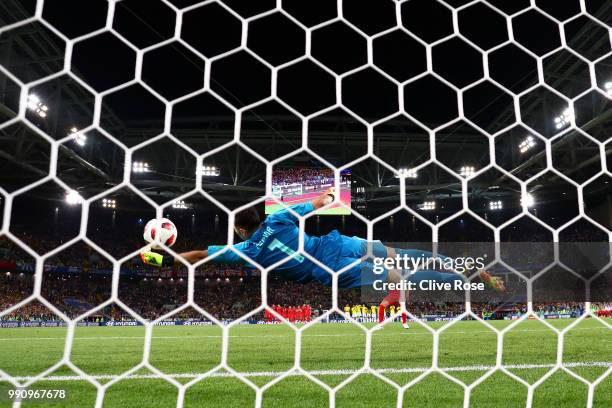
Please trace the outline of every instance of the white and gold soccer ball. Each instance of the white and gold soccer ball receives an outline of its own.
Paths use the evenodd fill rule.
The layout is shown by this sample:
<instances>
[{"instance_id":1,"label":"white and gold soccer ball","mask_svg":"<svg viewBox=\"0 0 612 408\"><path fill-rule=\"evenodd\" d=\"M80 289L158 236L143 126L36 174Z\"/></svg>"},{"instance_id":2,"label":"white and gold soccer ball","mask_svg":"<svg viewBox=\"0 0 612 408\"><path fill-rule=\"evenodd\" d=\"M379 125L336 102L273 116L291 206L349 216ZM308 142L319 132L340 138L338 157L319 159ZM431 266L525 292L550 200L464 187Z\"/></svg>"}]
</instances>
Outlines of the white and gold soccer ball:
<instances>
[{"instance_id":1,"label":"white and gold soccer ball","mask_svg":"<svg viewBox=\"0 0 612 408\"><path fill-rule=\"evenodd\" d=\"M158 218L156 219L152 219L148 221L144 228L143 237L145 241L152 245L152 248L157 249L161 248L161 243L167 247L171 247L176 241L178 233L177 229L173 222L166 218Z\"/></svg>"}]
</instances>

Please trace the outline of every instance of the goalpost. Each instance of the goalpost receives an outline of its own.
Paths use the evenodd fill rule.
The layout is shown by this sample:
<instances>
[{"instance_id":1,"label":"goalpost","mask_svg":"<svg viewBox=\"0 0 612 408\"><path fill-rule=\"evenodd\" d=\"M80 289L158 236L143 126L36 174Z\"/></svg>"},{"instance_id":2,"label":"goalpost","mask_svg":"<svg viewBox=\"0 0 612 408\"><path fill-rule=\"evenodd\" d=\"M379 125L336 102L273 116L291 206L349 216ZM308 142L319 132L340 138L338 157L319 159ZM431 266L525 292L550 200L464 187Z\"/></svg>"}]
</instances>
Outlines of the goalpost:
<instances>
[{"instance_id":1,"label":"goalpost","mask_svg":"<svg viewBox=\"0 0 612 408\"><path fill-rule=\"evenodd\" d=\"M0 380L8 381L17 387L28 388L63 364L67 365L85 379L97 387L96 407L102 407L106 390L112 385L136 372L138 368L147 368L179 389L177 406L182 408L186 391L189 386L213 374L206 373L183 385L148 362L153 326L163 318L146 323L145 352L140 365L107 383L103 384L71 363L69 359L78 319L70 319L40 294L43 277L43 257L31 252L26 244L10 231L12 207L15 197L51 180L64 188L66 192L82 209L82 222L78 237L53 250L49 254L55 254L80 239L107 257L112 258L107 252L86 236L91 203L107 195L107 191L85 200L58 178L58 153L61 143L67 140L82 138L94 127L126 151L125 169L121 184L112 188L116 190L130 183L130 173L137 164L132 158L132 152L166 136L198 158L196 175L205 172L203 159L210 154L198 154L172 134L171 117L174 106L189 95L171 101L165 98L149 86L142 78L143 57L145 52L158 48L160 43L139 50L113 29L117 0L110 0L104 28L82 36L70 39L43 18L44 0L38 0L34 16L0 27L0 35L31 22L39 22L67 43L62 68L56 74L26 83L4 66L0 65L0 72L18 85L20 91L19 108L16 116L0 124L0 129L22 122L51 145L51 163L48 174L43 179L10 193L0 188L0 193L5 201L1 234L9 237L36 259L34 294L6 310L0 310L0 318L13 312L29 302L39 301L67 322L68 333L65 345L65 354L61 361L48 370L26 381L17 381L7 373L0 371ZM425 75L431 75L458 94L457 105L458 117L467 120L464 110L464 96L471 86L480 83L480 79L460 88L439 75L432 69L432 48L444 40L426 42L406 30L401 29L426 49L427 67L423 73L401 82L373 63L373 41L403 26L401 9L405 1L393 2L396 12L396 24L392 27L374 35L364 33L343 16L343 4L350 0L337 0L338 18L312 27L306 26L283 9L283 0L278 0L274 12L280 13L304 30L306 34L305 56L279 66L273 66L250 50L247 45L249 38L248 25L266 16L269 12L245 18L223 5L236 18L240 20L244 28L239 50L244 50L272 71L271 97L285 108L306 122L320 112L305 115L301 114L277 95L278 72L296 61L307 58L335 79L336 95L336 105L350 111L343 103L342 91L346 78L366 67L374 70L397 88L398 102L398 111L404 111L404 88ZM543 87L564 101L565 108L556 119L551 117L551 126L555 126L559 133L551 138L538 137L538 142L544 146L546 161L545 170L554 170L552 158L552 144L554 140L569 131L576 131L600 147L601 174L610 175L611 165L605 158L606 145L582 130L577 123L579 113L574 110L575 102L589 92L595 92L606 98L611 98L612 91L596 80L596 64L605 58L590 60L570 49L566 41L564 28L566 23L549 16L558 26L561 47L569 50L588 66L591 83L589 88L574 98L569 98L548 85L544 80L543 60L554 51L539 55L526 48L515 38L511 22L538 5L533 0L531 8L517 11L511 14L500 9L493 4L483 1L485 5L503 17L508 29L508 41L503 44L514 44L537 61L537 84L518 94L506 92L512 99L515 109L513 121L522 122L521 97L536 87ZM132 147L127 147L111 134L107 133L100 125L103 97L133 84L139 84L163 102L165 110L164 133ZM31 91L34 87L61 75L68 75L95 96L94 125L84 129L76 129L74 133L59 140L54 139L26 120L26 113L33 111L42 117L52 108L34 97ZM97 92L82 79L72 73L70 69L74 47L80 42L111 31L136 53L135 79L103 92ZM503 336L508 330L500 331L472 312L470 301L465 302L466 313L457 317L454 321L466 316L477 319L497 334L497 358L495 367L489 368L477 381L468 385L451 376L438 365L440 336L449 325L437 330L427 327L433 338L432 366L406 385L399 385L369 365L372 342L372 330L367 333L365 368L356 372L336 387L330 387L302 368L298 371L326 390L330 396L330 405L334 406L337 392L361 373L370 373L398 390L398 407L402 405L404 393L430 373L439 373L465 389L464 407L469 407L471 390L499 370L528 389L527 406L531 405L535 388L555 372L550 371L537 382L529 384L502 365ZM311 56L312 32L335 21L342 21L367 39L367 63L354 70L338 75ZM434 133L443 124L434 129L426 128L430 142L430 160L409 171L405 169L394 169L400 181L401 202L405 205L406 181L415 177L419 170L431 163L435 163L461 179L462 212L471 214L468 204L468 182L484 172L484 168L458 170L449 168L437 159ZM271 177L273 165L294 154L294 151L272 162L240 140L240 128L236 125L235 143L266 164L267 174L266 195L279 200L284 197L306 193L305 187L301 183L273 186ZM590 303L586 301L584 314L565 330L559 330L547 324L558 336L559 351L554 369L565 371L588 386L588 407L592 406L596 387L612 372L612 367L595 381L589 381L567 369L563 362L563 344L565 334L586 317L597 319L609 329L611 325L591 312ZM180 35L185 13L198 7L206 1L181 9L168 0L160 0L176 13L176 30L172 38L160 44L178 41L207 62L203 89L193 94L205 91L223 100L211 87L210 64L237 51L232 50L211 58L205 56L181 39ZM256 391L255 407L261 406L264 392L271 386L289 375L285 373L263 387L254 386L245 376L231 369L227 364L229 331L235 323L223 324L222 367ZM367 128L367 154L341 168L334 167L335 183L339 190L342 170L350 169L351 164L366 158L377 158L374 151L373 128L398 112L370 122L360 118L359 122ZM536 219L528 210L533 203L534 198L527 189L528 182L533 179L523 180L513 176L500 167L495 167L520 185L522 201L521 215ZM459 36L468 41L459 31L458 15L475 2L470 2L454 7L440 0L439 4L451 13L453 18L452 36ZM559 173L560 177L574 186L577 192L579 217L596 224L584 211L584 189L587 182L579 183ZM334 299L333 309L326 312L314 321L329 321L331 312L343 315L342 305L338 305L338 276L331 271L334 276L332 291ZM432 229L434 242L438 241L438 232L444 224L432 222L412 208L407 208L411 214ZM120 264L131 256L114 260L112 302L119 299L118 293ZM526 278L528 289L527 313L511 325L513 326L533 315L532 288L534 277ZM472 43L483 54L482 64L483 80L489 80L489 57L498 47L485 50ZM193 301L194 281L194 266L189 266L188 271L189 305L197 307ZM495 164L496 152L493 142L494 137L502 133L505 128L493 134L483 131L489 141L491 162ZM378 219L370 220L356 213L356 217L369 226L367 239L372 240L372 226ZM557 228L542 225L552 233L555 241L559 241L559 231L574 221L574 219ZM480 220L494 231L495 240L499 243L501 227L493 225L485 220ZM267 271L261 274L263 280L262 301L267 301ZM603 26L600 22L589 16L585 0L580 0L581 15L586 15L596 23ZM249 109L252 104L245 107L233 109L238 123L242 113ZM603 268L598 274L584 281L588 285L605 272ZM233 223L235 213L247 205L229 212L229 224ZM533 142L532 138L516 148L529 149ZM155 204L157 217L163 217L162 206ZM142 192L135 189L135 193L147 202L152 203ZM308 132L305 128L303 149L307 149ZM329 164L312 150L307 151L322 162ZM304 327L295 329L300 340ZM427 204L425 209L435 209L435 202ZM558 243L555 253L555 260L559 262ZM217 202L212 196L203 193L210 201ZM612 231L606 230L608 237L612 243ZM412 122L422 124L417 118L411 117ZM199 178L196 184L201 190L202 182ZM607 26L607 33L612 37L612 30ZM414 319L420 324L414 315L408 314ZM257 311L263 311L264 304Z\"/></svg>"}]
</instances>

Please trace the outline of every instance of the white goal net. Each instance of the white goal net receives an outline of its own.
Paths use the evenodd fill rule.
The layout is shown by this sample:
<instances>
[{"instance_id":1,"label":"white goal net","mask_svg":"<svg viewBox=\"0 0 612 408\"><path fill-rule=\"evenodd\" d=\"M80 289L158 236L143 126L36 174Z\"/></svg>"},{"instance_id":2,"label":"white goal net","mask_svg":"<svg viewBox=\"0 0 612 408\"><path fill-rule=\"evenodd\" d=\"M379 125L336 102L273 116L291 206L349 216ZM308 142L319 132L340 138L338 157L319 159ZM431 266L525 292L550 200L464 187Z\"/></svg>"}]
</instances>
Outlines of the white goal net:
<instances>
[{"instance_id":1,"label":"white goal net","mask_svg":"<svg viewBox=\"0 0 612 408\"><path fill-rule=\"evenodd\" d=\"M0 157L13 167L15 177L22 169L17 152L35 138L48 146L48 168L24 163L36 176L19 185L0 184L3 216L0 233L32 259L33 285L31 294L9 305L0 304L0 320L14 315L31 303L38 303L65 321L67 332L62 360L35 376L19 377L0 369L0 380L27 389L65 365L97 388L96 407L102 407L108 388L146 369L178 388L177 407L182 407L189 387L224 371L255 390L254 406L262 406L267 390L290 375L304 376L329 393L329 406L335 406L336 394L363 373L373 375L397 390L397 406L403 406L404 394L433 372L441 375L464 389L464 406L468 408L473 389L499 371L527 388L527 406L532 406L535 389L556 372L565 372L588 388L587 407L593 406L595 392L612 370L610 366L597 378L584 378L564 362L564 337L587 318L611 329L610 322L594 313L593 302L603 303L612 264L609 258L584 274L564 261L563 234L578 225L595 231L600 247L609 252L612 235L610 216L612 63L612 8L609 2L577 1L555 6L545 1L389 1L363 2L340 0L316 13L290 1L279 0L248 7L221 1L151 0L152 14L163 12L165 23L143 21L143 27L155 26L153 39L127 34L121 27L139 19L137 10L129 14L130 0L105 2L95 24L82 24L77 14L73 26L50 17L58 2L39 0L29 9L17 0L0 7L7 14L0 29L0 45L26 40L24 30L40 29L44 38L26 48L0 50L0 68L5 96L0 117L0 130L6 134L18 127L30 136L2 141ZM222 330L221 364L196 376L182 383L149 361L154 327L178 312L170 305L164 315L142 316L122 299L120 274L143 247L132 247L118 255L91 237L92 222L101 207L116 208L112 194L127 191L153 209L155 217L165 217L169 208L188 209L195 193L214 205L221 215L202 228L190 223L192 232L227 221L228 229L220 227L218 241L229 246L237 242L232 227L236 213L255 204L284 206L315 188L292 179L274 186L273 169L302 154L333 171L334 186L351 190L342 173L352 169L352 183L359 183L358 166L375 172L379 185L354 188L352 222L364 225L364 239L385 240L375 232L379 224L391 225L405 211L412 223L431 231L430 240L442 251L444 241L466 241L447 232L461 234L463 222L479 223L488 233L481 241L494 245L488 265L497 266L507 281L522 284L526 310L502 330L489 323L468 295L461 303L461 311L443 326L431 328L414 309L406 311L413 322L432 336L432 363L407 384L399 384L370 364L374 331L347 315L339 299L338 272L312 259L332 275L331 308L304 326L282 320L295 332L295 366L261 386L230 365L230 329L271 308L268 278L275 266L261 269L261 303L240 317L225 320L198 304L194 294L200 268L210 260L185 265L185 274L158 276L186 281L187 295L179 310L193 309ZM117 305L144 326L144 351L137 365L105 382L70 361L77 325L103 313L111 305ZM46 298L44 273L49 259L81 241L110 263L111 296L81 315L67 312ZM300 350L305 330L327 321L336 315L365 330L364 365L333 387L302 366ZM439 345L444 332L463 319L477 320L496 337L496 361L476 380L468 384L440 365ZM49 242L33 250L27 237L14 229L22 220L15 215L27 195L38 193L49 183L65 193L66 201L78 209L78 234L66 240L53 238L54 231L48 230ZM558 344L556 360L536 382L528 382L503 363L504 338L510 330L528 319L537 319L555 333ZM106 182L104 189L77 188L61 176L67 142L85 146L93 140L108 140L124 158L121 173L113 175L89 168ZM538 279L554 269L582 282L575 303L583 304L576 319L562 330L549 323L537 308ZM175 189L175 197L162 194L134 174L154 174L142 154L160 143L167 147L166 160L181 165L171 149L181 149L192 163L193 189ZM501 242L514 241L506 232L529 225L537 232L531 241L551 241L551 265L532 271L503 257ZM176 115L190 109L194 116L215 114L202 111L212 107L232 117L223 132L210 128L206 132L222 134L214 144L196 147L190 142L201 129L199 122L192 127L195 136L177 131ZM51 119L73 108L49 102L57 81L69 81L87 96L91 117L65 131L66 118L47 126ZM210 183L210 178L228 175L217 167L226 156L241 173L250 173L248 158L265 168L265 177L253 181L266 191L245 188L238 203L229 204L222 192L232 192L230 183ZM372 189L395 196L369 215L364 211L380 205L366 194ZM117 47L99 51L115 62L97 71L96 46ZM182 77L181 65L199 64L202 77ZM299 124L281 132L275 121L289 116ZM184 179L159 172L169 189ZM136 105L140 113L126 122L123 111ZM328 117L346 118L344 127L327 124ZM502 218L496 214L515 202L515 210ZM207 28L210 19L218 19L219 34ZM300 217L301 232L315 218ZM202 24L201 40L195 40L194 25ZM385 186L381 174L386 172L394 187ZM181 47L177 54L166 53L168 46ZM341 48L331 52L324 43L333 43ZM125 78L118 67L126 67L132 74ZM274 129L274 139L266 139L268 128ZM261 47L262 39L276 43ZM142 98L128 96L134 89ZM317 192L328 184L320 180ZM398 319L399 311L384 323ZM337 135L352 135L350 142ZM241 185L236 174L233 187ZM179 59L189 53L188 63Z\"/></svg>"}]
</instances>

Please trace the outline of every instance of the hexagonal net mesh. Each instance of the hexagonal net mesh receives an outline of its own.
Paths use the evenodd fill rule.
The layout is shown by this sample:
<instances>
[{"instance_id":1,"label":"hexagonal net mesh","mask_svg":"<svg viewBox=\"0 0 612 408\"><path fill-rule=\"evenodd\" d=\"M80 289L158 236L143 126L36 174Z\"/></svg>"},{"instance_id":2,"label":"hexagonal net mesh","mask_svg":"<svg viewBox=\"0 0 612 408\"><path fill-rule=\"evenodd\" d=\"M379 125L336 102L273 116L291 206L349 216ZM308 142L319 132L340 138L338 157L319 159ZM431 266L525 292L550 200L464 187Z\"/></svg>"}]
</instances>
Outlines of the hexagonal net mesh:
<instances>
[{"instance_id":1,"label":"hexagonal net mesh","mask_svg":"<svg viewBox=\"0 0 612 408\"><path fill-rule=\"evenodd\" d=\"M93 2L86 18L69 14L63 21L56 1L6 2L0 33L7 48L0 60L3 94L0 128L3 136L1 156L12 170L2 177L3 222L0 233L31 261L32 294L16 301L0 302L0 319L8 320L34 302L62 319L68 329L61 361L33 376L19 376L0 370L0 381L28 388L64 365L77 374L66 379L83 379L97 387L95 406L102 407L108 388L129 378L149 378L138 370L146 369L178 388L177 406L182 408L188 388L202 380L223 375L235 377L255 391L254 406L262 406L265 391L289 376L302 375L329 393L329 406L336 406L336 394L360 375L371 374L397 390L397 407L404 405L404 395L434 372L462 387L464 407L470 406L473 389L500 371L527 388L526 406L532 406L535 389L557 372L565 372L588 387L586 405L593 406L595 390L610 374L609 354L597 363L606 369L595 378L584 378L564 361L564 339L571 329L592 318L609 331L610 323L595 312L593 305L609 304L610 243L612 239L610 175L610 101L612 94L611 3L580 0L556 7L545 1L427 1L329 2L309 8L295 1L279 0L247 5L236 2L162 0L143 3L113 0ZM121 251L94 237L103 236L96 218L111 222L101 211L127 205L121 193L148 208L150 217L163 217L169 209L187 209L196 197L218 211L206 224L235 256L254 263L233 246L235 214L254 205L287 207L283 194L306 195L311 186L298 182L276 182L277 169L303 168L315 162L338 191L348 188L354 195L352 202L339 196L330 208L345 212L341 226L368 240L424 242L436 250L466 253L483 243L491 257L488 266L522 289L524 309L515 322L501 329L484 319L487 309L467 294L448 324L436 328L420 321L424 313L415 302L405 310L432 339L431 366L382 368L372 365L373 329L345 313L338 277L352 265L337 271L304 251L304 233L321 228L319 216L299 216L300 238L298 252L331 275L331 303L310 323L298 326L275 314L295 335L294 365L263 386L251 381L252 374L231 367L230 330L273 309L273 270L288 259L272 265L255 265L261 282L252 311L241 310L229 319L200 306L196 293L199 270L215 259L183 264L187 292L179 308L155 315L122 299L123 266L140 253L144 242ZM78 326L112 306L144 326L144 350L136 365L122 374L109 376L87 373L71 360ZM185 384L150 361L154 327L190 308L221 329L221 364L193 374ZM75 248L84 253L94 252L111 272L108 293L98 305L83 313L54 304L45 285L52 258ZM362 329L366 339L363 365L353 370L331 370L326 374L348 376L332 387L301 363L305 330L334 318L348 321ZM464 319L474 320L495 334L495 363L477 368L484 373L468 383L451 374L470 367L443 367L440 350L443 333ZM557 351L552 364L510 367L503 360L504 338L511 329L530 318L540 322L557 337ZM27 199L64 199L78 210L72 236L63 237L65 211L57 209L44 243L19 230L31 214ZM571 303L577 319L562 328L545 321L543 310L551 303ZM586 265L566 255L577 249L562 242L589 242L586 253L607 253L602 261ZM547 273L569 277L574 287L543 288L536 281ZM546 374L530 384L511 369L546 368ZM67 157L98 178L95 189L71 166L64 164ZM150 156L173 164L184 173L168 174L147 161ZM407 384L398 384L387 373L417 372ZM227 169L233 169L233 185L210 181ZM88 154L101 162L81 159L75 147L101 146ZM544 252L552 259L535 269L533 261ZM411 224L402 234L394 233L394 223ZM529 257L531 272L515 260L523 256ZM28 156L32 145L40 146L41 157ZM155 173L156 179L139 178L138 174ZM197 238L196 221L190 221L192 235ZM177 258L179 250L164 248Z\"/></svg>"}]
</instances>

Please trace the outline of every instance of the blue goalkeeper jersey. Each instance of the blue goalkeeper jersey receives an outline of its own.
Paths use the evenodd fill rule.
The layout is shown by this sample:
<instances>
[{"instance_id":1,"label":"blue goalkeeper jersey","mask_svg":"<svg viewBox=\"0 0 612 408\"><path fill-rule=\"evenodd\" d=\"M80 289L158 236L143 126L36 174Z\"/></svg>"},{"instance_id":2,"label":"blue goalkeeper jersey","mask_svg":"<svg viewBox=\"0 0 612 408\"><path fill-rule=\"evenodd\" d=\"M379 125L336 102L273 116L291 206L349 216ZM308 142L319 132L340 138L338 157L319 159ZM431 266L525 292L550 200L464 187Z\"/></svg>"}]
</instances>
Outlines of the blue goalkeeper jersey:
<instances>
[{"instance_id":1,"label":"blue goalkeeper jersey","mask_svg":"<svg viewBox=\"0 0 612 408\"><path fill-rule=\"evenodd\" d=\"M237 250L263 267L266 268L286 258L287 261L274 268L275 272L286 279L303 283L315 280L330 286L332 280L330 274L302 255L295 255L298 249L299 235L298 219L286 209L284 209L268 216L250 238L232 246ZM324 236L316 237L304 233L304 251L326 266L334 268L338 259L342 245L341 235L335 230ZM214 258L214 262L225 263L239 263L251 268L255 268L234 252L228 250ZM290 207L296 214L305 215L315 210L311 202ZM223 250L227 246L208 246L208 254L211 256ZM290 254L295 257L289 258Z\"/></svg>"}]
</instances>

